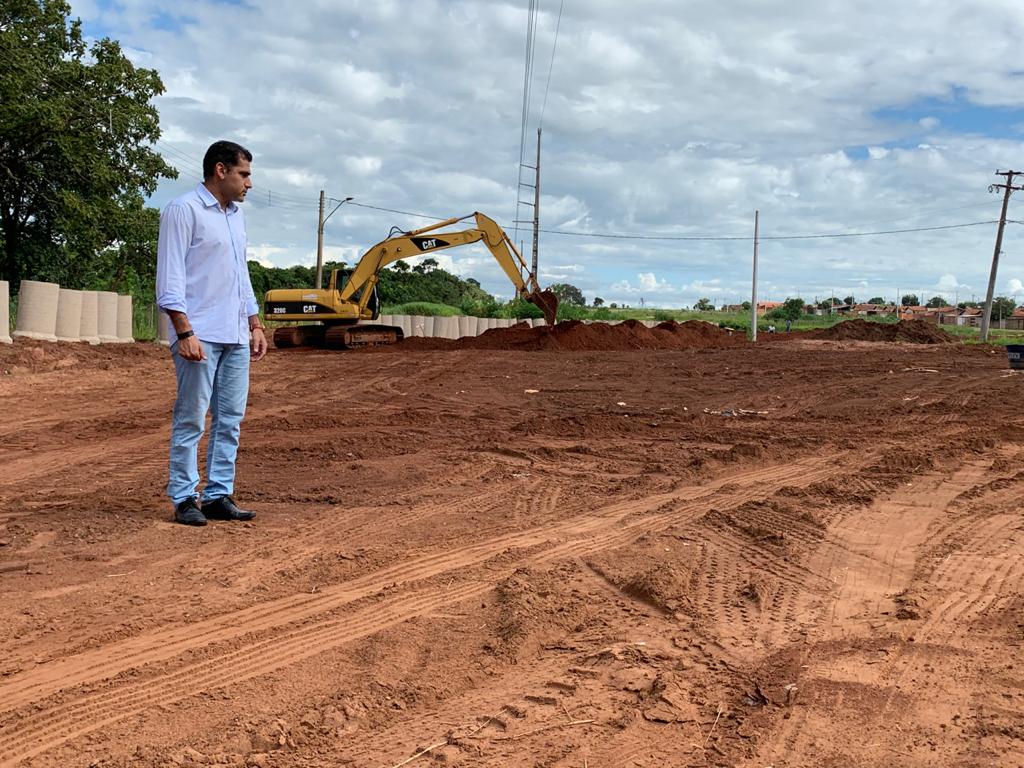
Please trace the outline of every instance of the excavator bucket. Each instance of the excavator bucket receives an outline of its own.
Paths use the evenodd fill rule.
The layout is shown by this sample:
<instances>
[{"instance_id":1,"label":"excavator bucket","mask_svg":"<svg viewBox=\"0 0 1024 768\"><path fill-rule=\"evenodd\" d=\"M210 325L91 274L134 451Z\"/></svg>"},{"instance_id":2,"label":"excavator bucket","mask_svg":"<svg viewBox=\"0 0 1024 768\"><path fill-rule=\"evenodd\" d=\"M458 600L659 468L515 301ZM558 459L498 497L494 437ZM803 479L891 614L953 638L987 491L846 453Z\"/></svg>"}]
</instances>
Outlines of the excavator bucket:
<instances>
[{"instance_id":1,"label":"excavator bucket","mask_svg":"<svg viewBox=\"0 0 1024 768\"><path fill-rule=\"evenodd\" d=\"M531 293L527 298L529 302L540 308L544 315L547 325L551 326L555 325L559 301L558 295L551 291L540 291Z\"/></svg>"}]
</instances>

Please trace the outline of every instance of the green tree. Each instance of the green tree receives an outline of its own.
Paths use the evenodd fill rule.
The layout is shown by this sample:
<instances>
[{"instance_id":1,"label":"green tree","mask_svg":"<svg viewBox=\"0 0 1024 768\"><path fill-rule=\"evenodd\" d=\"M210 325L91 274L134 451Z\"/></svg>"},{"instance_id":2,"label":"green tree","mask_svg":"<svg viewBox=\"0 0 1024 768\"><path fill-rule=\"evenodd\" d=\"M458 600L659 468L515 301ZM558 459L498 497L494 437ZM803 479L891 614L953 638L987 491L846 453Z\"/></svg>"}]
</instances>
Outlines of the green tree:
<instances>
[{"instance_id":1,"label":"green tree","mask_svg":"<svg viewBox=\"0 0 1024 768\"><path fill-rule=\"evenodd\" d=\"M748 312L750 311L752 306L751 302L747 301L743 301L741 305L743 311Z\"/></svg>"},{"instance_id":2,"label":"green tree","mask_svg":"<svg viewBox=\"0 0 1024 768\"><path fill-rule=\"evenodd\" d=\"M428 274L438 268L439 264L436 259L429 257L426 258L416 266L412 267L412 270L420 274Z\"/></svg>"},{"instance_id":3,"label":"green tree","mask_svg":"<svg viewBox=\"0 0 1024 768\"><path fill-rule=\"evenodd\" d=\"M165 90L156 71L134 67L114 40L101 39L87 49L79 21L69 19L70 6L62 0L6 0L0 4L0 164L0 279L10 280L14 289L23 278L49 279L70 287L150 284L154 268L153 252L159 218L143 204L160 177L175 178L177 173L149 147L160 137L157 111L150 101Z\"/></svg>"},{"instance_id":4,"label":"green tree","mask_svg":"<svg viewBox=\"0 0 1024 768\"><path fill-rule=\"evenodd\" d=\"M990 317L990 321L997 322L1010 316L1016 308L1016 303L1014 299L1008 297L1001 296L994 297Z\"/></svg>"},{"instance_id":5,"label":"green tree","mask_svg":"<svg viewBox=\"0 0 1024 768\"><path fill-rule=\"evenodd\" d=\"M901 302L902 306L919 306L919 301L917 294L906 294L901 297Z\"/></svg>"},{"instance_id":6,"label":"green tree","mask_svg":"<svg viewBox=\"0 0 1024 768\"><path fill-rule=\"evenodd\" d=\"M931 308L938 308L950 306L948 302L943 298L939 296L934 296L930 299L929 299L925 306Z\"/></svg>"},{"instance_id":7,"label":"green tree","mask_svg":"<svg viewBox=\"0 0 1024 768\"><path fill-rule=\"evenodd\" d=\"M767 316L774 319L791 320L798 320L803 315L805 304L802 298L796 297L787 299L782 306L776 308L769 312Z\"/></svg>"},{"instance_id":8,"label":"green tree","mask_svg":"<svg viewBox=\"0 0 1024 768\"><path fill-rule=\"evenodd\" d=\"M853 307L856 303L855 296L851 295L844 298L843 301L844 304Z\"/></svg>"},{"instance_id":9,"label":"green tree","mask_svg":"<svg viewBox=\"0 0 1024 768\"><path fill-rule=\"evenodd\" d=\"M886 304L885 298L877 296L868 300L868 304L882 305Z\"/></svg>"},{"instance_id":10,"label":"green tree","mask_svg":"<svg viewBox=\"0 0 1024 768\"><path fill-rule=\"evenodd\" d=\"M714 309L714 306L711 301L707 298L700 298L694 306L694 309L698 311L710 311Z\"/></svg>"},{"instance_id":11,"label":"green tree","mask_svg":"<svg viewBox=\"0 0 1024 768\"><path fill-rule=\"evenodd\" d=\"M593 307L598 308L603 306L604 302L603 298L595 296L593 303Z\"/></svg>"},{"instance_id":12,"label":"green tree","mask_svg":"<svg viewBox=\"0 0 1024 768\"><path fill-rule=\"evenodd\" d=\"M583 307L586 305L586 300L581 290L577 287L570 284L559 283L550 286L547 288L558 296L560 303L572 306Z\"/></svg>"}]
</instances>

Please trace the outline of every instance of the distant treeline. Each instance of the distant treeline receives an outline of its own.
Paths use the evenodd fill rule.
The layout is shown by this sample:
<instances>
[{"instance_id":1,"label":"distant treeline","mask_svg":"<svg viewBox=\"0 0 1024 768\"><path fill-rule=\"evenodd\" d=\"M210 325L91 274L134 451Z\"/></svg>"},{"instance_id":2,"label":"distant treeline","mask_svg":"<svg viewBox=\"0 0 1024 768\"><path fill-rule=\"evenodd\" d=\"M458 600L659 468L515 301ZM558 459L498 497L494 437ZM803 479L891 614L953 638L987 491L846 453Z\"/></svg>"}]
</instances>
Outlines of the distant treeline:
<instances>
[{"instance_id":1,"label":"distant treeline","mask_svg":"<svg viewBox=\"0 0 1024 768\"><path fill-rule=\"evenodd\" d=\"M446 304L480 316L487 316L496 311L499 305L495 298L482 289L477 281L471 278L464 280L438 267L434 259L427 259L413 267L401 260L380 271L378 286L382 305L399 305L414 302L426 302ZM316 267L295 266L286 268L266 267L254 261L248 261L253 289L261 305L265 294L270 289L314 287ZM327 262L323 270L323 282L326 287L332 270L340 269L346 277L350 269L345 262ZM344 286L344 281L340 276L339 283Z\"/></svg>"}]
</instances>

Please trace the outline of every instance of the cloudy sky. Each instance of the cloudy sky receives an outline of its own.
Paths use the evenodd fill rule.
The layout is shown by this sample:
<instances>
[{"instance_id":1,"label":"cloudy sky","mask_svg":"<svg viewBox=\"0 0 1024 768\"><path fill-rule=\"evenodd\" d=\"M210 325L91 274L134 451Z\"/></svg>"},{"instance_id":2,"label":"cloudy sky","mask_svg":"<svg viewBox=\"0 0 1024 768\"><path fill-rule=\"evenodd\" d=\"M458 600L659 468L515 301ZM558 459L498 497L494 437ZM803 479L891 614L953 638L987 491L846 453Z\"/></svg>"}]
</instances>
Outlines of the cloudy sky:
<instances>
[{"instance_id":1,"label":"cloudy sky","mask_svg":"<svg viewBox=\"0 0 1024 768\"><path fill-rule=\"evenodd\" d=\"M251 258L278 266L315 263L318 194L354 198L327 221L325 257L352 261L396 226L408 230L445 218L482 210L530 250L532 228L513 222L533 217L531 207L517 207L520 152L533 164L538 126L542 126L540 282L568 282L608 302L680 308L706 296L717 304L749 300L754 210L760 210L759 297L896 296L897 292L984 299L1002 198L988 191L997 170L1024 170L1024 4L1018 0L638 0L538 0L526 128L523 119L530 0L310 0L289 7L277 0L70 0L89 37L117 38L136 65L158 69L167 90L157 101L164 134L157 148L182 174L177 181L163 183L151 202L158 207L197 184L203 152L214 139L233 138L254 151L254 189L246 206ZM478 245L438 253L441 265L507 298L513 290L486 250ZM1024 302L1024 225L1007 224L996 291ZM906 230L924 231L854 237L770 238ZM1009 218L1024 221L1024 195L1010 200Z\"/></svg>"}]
</instances>

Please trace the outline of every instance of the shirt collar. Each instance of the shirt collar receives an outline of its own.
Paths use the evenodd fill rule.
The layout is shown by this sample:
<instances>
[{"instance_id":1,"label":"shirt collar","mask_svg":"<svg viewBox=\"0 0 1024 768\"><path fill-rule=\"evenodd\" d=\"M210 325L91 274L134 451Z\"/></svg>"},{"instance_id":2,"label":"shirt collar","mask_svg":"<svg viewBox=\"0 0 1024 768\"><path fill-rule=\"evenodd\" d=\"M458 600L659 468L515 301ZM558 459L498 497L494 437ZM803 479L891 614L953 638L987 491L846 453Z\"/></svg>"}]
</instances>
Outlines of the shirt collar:
<instances>
[{"instance_id":1,"label":"shirt collar","mask_svg":"<svg viewBox=\"0 0 1024 768\"><path fill-rule=\"evenodd\" d=\"M197 193L205 207L215 207L219 208L219 203L215 197L203 183L199 183L196 188ZM234 213L237 209L236 202L230 201L226 209L228 213Z\"/></svg>"}]
</instances>

